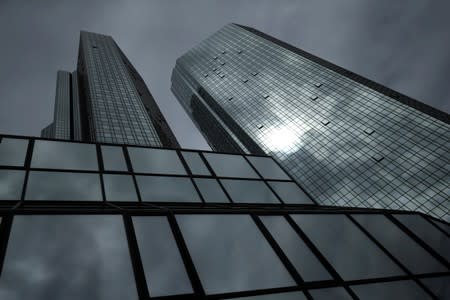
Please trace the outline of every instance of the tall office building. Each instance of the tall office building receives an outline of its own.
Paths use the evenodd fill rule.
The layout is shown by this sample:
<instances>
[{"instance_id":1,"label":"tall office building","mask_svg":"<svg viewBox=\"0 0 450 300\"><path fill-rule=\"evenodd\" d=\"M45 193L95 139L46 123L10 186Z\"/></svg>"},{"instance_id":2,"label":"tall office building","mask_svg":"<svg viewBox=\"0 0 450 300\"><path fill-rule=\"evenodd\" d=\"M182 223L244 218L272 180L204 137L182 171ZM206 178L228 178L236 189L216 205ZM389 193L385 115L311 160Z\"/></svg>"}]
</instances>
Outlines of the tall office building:
<instances>
[{"instance_id":1,"label":"tall office building","mask_svg":"<svg viewBox=\"0 0 450 300\"><path fill-rule=\"evenodd\" d=\"M82 31L80 35L80 39L77 70L73 72L58 71L57 80L53 122L42 130L41 137L62 139L92 141L110 143L121 143L152 146L179 147L178 143L143 80L115 42L110 36Z\"/></svg>"},{"instance_id":2,"label":"tall office building","mask_svg":"<svg viewBox=\"0 0 450 300\"><path fill-rule=\"evenodd\" d=\"M235 24L229 24L210 36L178 59L172 74L172 91L203 134L213 149L221 151L266 154L273 156L302 186L319 204L330 205L399 209L419 211L450 221L450 181L449 162L450 119L449 115L390 89L251 28Z\"/></svg>"}]
</instances>

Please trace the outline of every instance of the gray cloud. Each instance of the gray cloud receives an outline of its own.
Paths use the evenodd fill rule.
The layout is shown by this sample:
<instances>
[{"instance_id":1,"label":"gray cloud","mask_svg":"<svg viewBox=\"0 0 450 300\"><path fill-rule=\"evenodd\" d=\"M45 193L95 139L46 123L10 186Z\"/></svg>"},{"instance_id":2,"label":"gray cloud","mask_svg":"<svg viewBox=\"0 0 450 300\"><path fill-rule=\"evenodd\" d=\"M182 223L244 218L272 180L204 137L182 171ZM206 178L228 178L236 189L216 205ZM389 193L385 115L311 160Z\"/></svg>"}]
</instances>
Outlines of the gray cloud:
<instances>
[{"instance_id":1,"label":"gray cloud","mask_svg":"<svg viewBox=\"0 0 450 300\"><path fill-rule=\"evenodd\" d=\"M0 5L0 33L3 41L0 53L0 133L38 135L41 128L47 125L52 117L57 69L73 70L76 65L79 30L86 30L112 35L145 80L183 147L208 149L207 145L170 91L170 74L177 58L200 41L227 23L234 22L254 27L278 38L433 106L445 111L450 112L450 89L446 81L450 76L450 38L448 31L450 21L446 17L450 4L439 4L423 1L405 2L348 0L344 1L170 1L150 1L138 0L133 3L121 0L105 1L39 1L3 1Z\"/></svg>"}]
</instances>

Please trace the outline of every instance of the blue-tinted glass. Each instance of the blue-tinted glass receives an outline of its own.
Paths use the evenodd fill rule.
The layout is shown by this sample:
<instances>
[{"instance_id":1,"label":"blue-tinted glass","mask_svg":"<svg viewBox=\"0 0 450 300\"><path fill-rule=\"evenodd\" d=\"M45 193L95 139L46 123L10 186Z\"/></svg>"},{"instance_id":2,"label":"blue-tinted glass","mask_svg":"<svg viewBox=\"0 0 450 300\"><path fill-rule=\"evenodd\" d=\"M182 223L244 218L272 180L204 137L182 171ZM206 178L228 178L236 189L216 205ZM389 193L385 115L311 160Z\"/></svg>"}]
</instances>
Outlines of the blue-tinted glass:
<instances>
[{"instance_id":1,"label":"blue-tinted glass","mask_svg":"<svg viewBox=\"0 0 450 300\"><path fill-rule=\"evenodd\" d=\"M141 196L142 201L157 202L200 202L201 200L196 191L194 186L189 178L173 177L145 176L138 176L136 177Z\"/></svg>"},{"instance_id":2,"label":"blue-tinted glass","mask_svg":"<svg viewBox=\"0 0 450 300\"><path fill-rule=\"evenodd\" d=\"M431 299L421 287L413 281L409 280L402 280L404 281L399 281L380 283L369 284L359 285L352 286L351 288L361 300L377 300L381 299L386 300L396 300L401 299L416 300L420 300Z\"/></svg>"},{"instance_id":3,"label":"blue-tinted glass","mask_svg":"<svg viewBox=\"0 0 450 300\"><path fill-rule=\"evenodd\" d=\"M187 174L175 150L155 149L150 148L146 148L128 147L128 150L134 171L140 173L149 173L172 174L178 174L182 175Z\"/></svg>"},{"instance_id":4,"label":"blue-tinted glass","mask_svg":"<svg viewBox=\"0 0 450 300\"><path fill-rule=\"evenodd\" d=\"M197 186L205 201L206 202L222 202L229 203L229 201L226 195L219 184L216 179L202 178L195 178L194 180Z\"/></svg>"},{"instance_id":5,"label":"blue-tinted glass","mask_svg":"<svg viewBox=\"0 0 450 300\"><path fill-rule=\"evenodd\" d=\"M203 286L207 294L221 293L289 286L293 286L295 283L269 244L248 215L177 215L177 220Z\"/></svg>"},{"instance_id":6,"label":"blue-tinted glass","mask_svg":"<svg viewBox=\"0 0 450 300\"><path fill-rule=\"evenodd\" d=\"M416 235L435 250L438 253L449 261L450 261L450 238L443 233L437 229L420 215L394 215L398 220L406 226Z\"/></svg>"},{"instance_id":7,"label":"blue-tinted glass","mask_svg":"<svg viewBox=\"0 0 450 300\"><path fill-rule=\"evenodd\" d=\"M450 276L444 276L442 277L424 278L419 280L434 294L434 295L438 297L438 299L450 299Z\"/></svg>"},{"instance_id":8,"label":"blue-tinted glass","mask_svg":"<svg viewBox=\"0 0 450 300\"><path fill-rule=\"evenodd\" d=\"M275 294L261 295L244 297L234 298L232 299L247 300L301 300L306 299L306 298L302 292L290 292L286 293L281 293Z\"/></svg>"},{"instance_id":9,"label":"blue-tinted glass","mask_svg":"<svg viewBox=\"0 0 450 300\"><path fill-rule=\"evenodd\" d=\"M194 152L182 152L183 157L188 165L193 175L204 175L209 176L211 175L209 171L199 154L200 153Z\"/></svg>"},{"instance_id":10,"label":"blue-tinted glass","mask_svg":"<svg viewBox=\"0 0 450 300\"><path fill-rule=\"evenodd\" d=\"M362 215L353 215L354 218L392 254L409 270L414 273L422 273L443 272L447 271L447 268L434 258L411 238L383 215L364 214Z\"/></svg>"},{"instance_id":11,"label":"blue-tinted glass","mask_svg":"<svg viewBox=\"0 0 450 300\"><path fill-rule=\"evenodd\" d=\"M104 174L103 179L104 183L106 200L109 201L138 201L135 187L132 176L128 175L108 174Z\"/></svg>"},{"instance_id":12,"label":"blue-tinted glass","mask_svg":"<svg viewBox=\"0 0 450 300\"><path fill-rule=\"evenodd\" d=\"M6 170L2 169L4 170L0 170L0 200L20 200L21 196L24 179L25 175L25 171L15 170Z\"/></svg>"},{"instance_id":13,"label":"blue-tinted glass","mask_svg":"<svg viewBox=\"0 0 450 300\"><path fill-rule=\"evenodd\" d=\"M225 179L221 179L222 184L234 202L239 203L271 203L280 204L279 200L276 197L263 181L245 180Z\"/></svg>"},{"instance_id":14,"label":"blue-tinted glass","mask_svg":"<svg viewBox=\"0 0 450 300\"><path fill-rule=\"evenodd\" d=\"M30 171L27 186L25 197L25 200L62 200L85 201L102 201L102 196L100 184L100 179L98 174L86 173L49 172L34 171Z\"/></svg>"},{"instance_id":15,"label":"blue-tinted glass","mask_svg":"<svg viewBox=\"0 0 450 300\"><path fill-rule=\"evenodd\" d=\"M60 299L74 300L85 299L114 300L138 299L128 246L123 223L121 216L92 215L88 216L72 215L59 216L55 215L28 215L26 216L15 216L13 221L0 282L0 299L16 300L29 299L37 300Z\"/></svg>"},{"instance_id":16,"label":"blue-tinted glass","mask_svg":"<svg viewBox=\"0 0 450 300\"><path fill-rule=\"evenodd\" d=\"M333 279L309 248L301 239L295 231L289 224L283 216L265 216L260 218L266 227L292 263L304 281L310 281L331 280Z\"/></svg>"},{"instance_id":17,"label":"blue-tinted glass","mask_svg":"<svg viewBox=\"0 0 450 300\"><path fill-rule=\"evenodd\" d=\"M336 287L334 288L325 288L310 290L309 291L314 300L326 300L330 299L335 300L349 300L353 299L343 287Z\"/></svg>"},{"instance_id":18,"label":"blue-tinted glass","mask_svg":"<svg viewBox=\"0 0 450 300\"><path fill-rule=\"evenodd\" d=\"M401 275L404 275L403 271L376 245L344 215L326 214L313 214L309 215L301 214L291 216L295 221L342 277L346 280L353 280Z\"/></svg>"},{"instance_id":19,"label":"blue-tinted glass","mask_svg":"<svg viewBox=\"0 0 450 300\"><path fill-rule=\"evenodd\" d=\"M23 166L25 161L26 151L27 153L28 140L23 139L7 138L0 138L0 165L13 166Z\"/></svg>"},{"instance_id":20,"label":"blue-tinted glass","mask_svg":"<svg viewBox=\"0 0 450 300\"><path fill-rule=\"evenodd\" d=\"M243 157L239 155L222 154L214 153L203 153L209 164L210 164L217 176L222 177L230 177L253 178L260 178L257 174Z\"/></svg>"},{"instance_id":21,"label":"blue-tinted glass","mask_svg":"<svg viewBox=\"0 0 450 300\"><path fill-rule=\"evenodd\" d=\"M282 199L284 203L289 204L314 204L310 198L293 182L288 182L268 181L269 184L278 195Z\"/></svg>"},{"instance_id":22,"label":"blue-tinted glass","mask_svg":"<svg viewBox=\"0 0 450 300\"><path fill-rule=\"evenodd\" d=\"M62 169L85 170L98 170L96 147L92 144L88 144L64 142L37 140L35 144L31 163L31 167L36 168L49 168Z\"/></svg>"},{"instance_id":23,"label":"blue-tinted glass","mask_svg":"<svg viewBox=\"0 0 450 300\"><path fill-rule=\"evenodd\" d=\"M106 146L102 145L101 148L102 155L104 168L105 170L114 171L128 171L125 159L123 153L122 149L121 147L113 146Z\"/></svg>"},{"instance_id":24,"label":"blue-tinted glass","mask_svg":"<svg viewBox=\"0 0 450 300\"><path fill-rule=\"evenodd\" d=\"M263 157L247 156L247 157L251 163L257 170L261 175L263 178L267 179L271 179L290 180L289 176L275 163L272 158L267 157Z\"/></svg>"},{"instance_id":25,"label":"blue-tinted glass","mask_svg":"<svg viewBox=\"0 0 450 300\"><path fill-rule=\"evenodd\" d=\"M139 248L148 288L152 297L192 293L192 288L182 260L166 217L133 217L133 221Z\"/></svg>"}]
</instances>

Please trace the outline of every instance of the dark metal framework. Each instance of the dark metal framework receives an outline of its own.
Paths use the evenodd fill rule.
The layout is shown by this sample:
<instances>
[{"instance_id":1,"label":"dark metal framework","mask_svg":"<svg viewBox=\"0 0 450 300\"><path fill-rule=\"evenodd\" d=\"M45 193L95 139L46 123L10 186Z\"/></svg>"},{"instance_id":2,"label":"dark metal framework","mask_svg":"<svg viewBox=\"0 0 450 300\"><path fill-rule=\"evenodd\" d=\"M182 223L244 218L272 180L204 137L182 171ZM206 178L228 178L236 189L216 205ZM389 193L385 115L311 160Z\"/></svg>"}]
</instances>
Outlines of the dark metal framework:
<instances>
[{"instance_id":1,"label":"dark metal framework","mask_svg":"<svg viewBox=\"0 0 450 300\"><path fill-rule=\"evenodd\" d=\"M423 214L403 211L324 206L296 204L284 204L280 198L281 204L259 204L227 203L206 203L202 197L202 203L159 203L143 202L138 192L139 202L113 202L105 200L105 191L102 190L103 202L67 201L24 201L24 198L33 148L35 140L47 140L41 138L26 138L30 139L24 167L0 167L0 169L27 169L20 201L0 201L0 216L2 220L0 226L0 280L14 217L18 215L89 215L93 214L104 215L122 215L139 299L223 299L295 291L302 291L308 299L313 299L310 293L311 290L334 287L342 287L355 299L359 299L350 286L403 280L413 280L433 299L439 298L419 280L450 275L450 263L409 229L391 215L400 214L415 215L424 219L436 229L450 238L450 234L431 220L448 226L449 224ZM204 288L175 216L185 214L240 214L249 215L296 283L295 286L207 295ZM345 281L291 216L293 214L337 214L344 215L354 224L392 260L407 275L380 278ZM135 231L132 220L132 216L162 216L166 217L180 253L193 290L192 294L157 297L151 297L147 285ZM382 215L386 217L448 269L446 272L438 272L417 275L412 272L393 255L382 244L350 215L354 213ZM332 276L332 280L306 282L294 267L281 247L263 223L259 217L268 216L283 216L300 238L310 249ZM129 172L105 172L102 164L100 144L96 144L100 177L104 174L124 173L133 175L134 184L137 185L129 156L124 145L122 145ZM198 152L214 178L218 178L199 150L181 150ZM0 137L0 142L3 137L14 138L25 138L21 136L5 135ZM177 153L186 168L186 163L178 148ZM206 176L195 176L189 173L190 179ZM68 171L51 169L53 172Z\"/></svg>"}]
</instances>

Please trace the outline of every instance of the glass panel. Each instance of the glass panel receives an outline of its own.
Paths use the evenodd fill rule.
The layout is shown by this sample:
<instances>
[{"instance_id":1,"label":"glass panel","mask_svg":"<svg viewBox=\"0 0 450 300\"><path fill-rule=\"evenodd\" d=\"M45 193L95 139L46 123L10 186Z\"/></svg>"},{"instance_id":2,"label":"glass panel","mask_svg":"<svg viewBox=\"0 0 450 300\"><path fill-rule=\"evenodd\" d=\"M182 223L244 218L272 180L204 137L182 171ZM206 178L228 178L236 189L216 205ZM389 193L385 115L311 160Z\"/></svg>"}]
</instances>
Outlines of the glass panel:
<instances>
[{"instance_id":1,"label":"glass panel","mask_svg":"<svg viewBox=\"0 0 450 300\"><path fill-rule=\"evenodd\" d=\"M377 300L381 299L386 300L396 300L401 299L416 300L420 300L431 299L422 288L413 281L407 280L398 281L382 283L378 283L361 285L352 286L351 288L357 295L361 300Z\"/></svg>"},{"instance_id":2,"label":"glass panel","mask_svg":"<svg viewBox=\"0 0 450 300\"><path fill-rule=\"evenodd\" d=\"M38 168L72 169L75 170L98 170L96 147L92 144L87 144L64 142L50 141L36 140L31 163L31 167Z\"/></svg>"},{"instance_id":3,"label":"glass panel","mask_svg":"<svg viewBox=\"0 0 450 300\"><path fill-rule=\"evenodd\" d=\"M15 166L24 166L28 143L28 140L23 139L7 138L1 138L0 143L0 165Z\"/></svg>"},{"instance_id":4,"label":"glass panel","mask_svg":"<svg viewBox=\"0 0 450 300\"><path fill-rule=\"evenodd\" d=\"M353 217L393 255L408 269L415 274L420 273L444 272L448 269L434 258L424 249L408 236L398 227L382 215L373 215L365 214L363 215L353 215Z\"/></svg>"},{"instance_id":5,"label":"glass panel","mask_svg":"<svg viewBox=\"0 0 450 300\"><path fill-rule=\"evenodd\" d=\"M287 204L314 204L310 198L293 182L284 182L268 181L269 184L283 201Z\"/></svg>"},{"instance_id":6,"label":"glass panel","mask_svg":"<svg viewBox=\"0 0 450 300\"><path fill-rule=\"evenodd\" d=\"M177 215L177 219L190 253L200 277L203 286L207 294L221 293L290 286L294 287L295 283L271 247L256 226L250 216L246 215Z\"/></svg>"},{"instance_id":7,"label":"glass panel","mask_svg":"<svg viewBox=\"0 0 450 300\"><path fill-rule=\"evenodd\" d=\"M211 175L209 171L199 154L195 152L182 152L183 157L188 165L193 175L202 175L209 176Z\"/></svg>"},{"instance_id":8,"label":"glass panel","mask_svg":"<svg viewBox=\"0 0 450 300\"><path fill-rule=\"evenodd\" d=\"M430 219L431 221L443 230L449 234L450 234L450 225L445 224L442 222L436 220L432 220Z\"/></svg>"},{"instance_id":9,"label":"glass panel","mask_svg":"<svg viewBox=\"0 0 450 300\"><path fill-rule=\"evenodd\" d=\"M122 148L117 146L103 146L102 144L101 148L104 168L105 170L114 171L128 171Z\"/></svg>"},{"instance_id":10,"label":"glass panel","mask_svg":"<svg viewBox=\"0 0 450 300\"><path fill-rule=\"evenodd\" d=\"M308 236L315 245L345 280L352 280L383 277L400 275L404 275L400 268L378 247L344 215L326 214L316 214L306 215L302 214L300 215L292 215L292 217L300 227Z\"/></svg>"},{"instance_id":11,"label":"glass panel","mask_svg":"<svg viewBox=\"0 0 450 300\"><path fill-rule=\"evenodd\" d=\"M203 154L213 169L217 176L221 177L230 177L253 178L260 178L257 174L243 157L239 155L224 154L208 153L203 153Z\"/></svg>"},{"instance_id":12,"label":"glass panel","mask_svg":"<svg viewBox=\"0 0 450 300\"><path fill-rule=\"evenodd\" d=\"M283 251L297 270L304 281L309 281L332 280L332 278L317 258L289 224L285 218L281 216L265 216L260 218Z\"/></svg>"},{"instance_id":13,"label":"glass panel","mask_svg":"<svg viewBox=\"0 0 450 300\"><path fill-rule=\"evenodd\" d=\"M136 177L141 196L142 201L161 202L202 202L196 191L194 186L189 178L173 177L144 176L138 176Z\"/></svg>"},{"instance_id":14,"label":"glass panel","mask_svg":"<svg viewBox=\"0 0 450 300\"><path fill-rule=\"evenodd\" d=\"M351 300L353 299L343 287L336 287L334 288L326 288L310 290L309 291L314 300L326 300L330 299L337 300Z\"/></svg>"},{"instance_id":15,"label":"glass panel","mask_svg":"<svg viewBox=\"0 0 450 300\"><path fill-rule=\"evenodd\" d=\"M275 163L272 158L268 157L263 157L247 156L248 159L261 175L264 179L270 179L291 180L287 174Z\"/></svg>"},{"instance_id":16,"label":"glass panel","mask_svg":"<svg viewBox=\"0 0 450 300\"><path fill-rule=\"evenodd\" d=\"M111 201L138 201L138 200L133 180L132 176L128 175L108 174L104 174L103 177L105 189L106 200Z\"/></svg>"},{"instance_id":17,"label":"glass panel","mask_svg":"<svg viewBox=\"0 0 450 300\"><path fill-rule=\"evenodd\" d=\"M187 174L175 150L155 149L150 148L146 148L128 147L129 156L132 163L133 168L134 172L141 173L151 173L172 174L176 174L183 175Z\"/></svg>"},{"instance_id":18,"label":"glass panel","mask_svg":"<svg viewBox=\"0 0 450 300\"><path fill-rule=\"evenodd\" d=\"M395 219L396 218L407 227L416 235L435 250L438 253L443 257L450 261L450 238L443 233L437 229L424 218L419 215L395 215Z\"/></svg>"},{"instance_id":19,"label":"glass panel","mask_svg":"<svg viewBox=\"0 0 450 300\"><path fill-rule=\"evenodd\" d=\"M193 291L183 262L166 217L133 217L133 222L147 283L148 288L152 297L192 293Z\"/></svg>"},{"instance_id":20,"label":"glass panel","mask_svg":"<svg viewBox=\"0 0 450 300\"><path fill-rule=\"evenodd\" d=\"M94 215L89 216L71 215L58 216L54 215L29 215L25 216L15 216L13 222L0 282L0 298L13 300L26 299L42 300L47 299L91 299L108 300L137 299L137 293L122 217L118 216Z\"/></svg>"},{"instance_id":21,"label":"glass panel","mask_svg":"<svg viewBox=\"0 0 450 300\"><path fill-rule=\"evenodd\" d=\"M239 203L271 203L280 204L279 200L276 197L263 181L245 180L223 179L219 181L221 181L224 187L234 202Z\"/></svg>"},{"instance_id":22,"label":"glass panel","mask_svg":"<svg viewBox=\"0 0 450 300\"><path fill-rule=\"evenodd\" d=\"M25 198L27 200L62 200L85 201L102 201L102 196L100 184L100 179L98 174L86 173L47 172L35 171L30 171Z\"/></svg>"},{"instance_id":23,"label":"glass panel","mask_svg":"<svg viewBox=\"0 0 450 300\"><path fill-rule=\"evenodd\" d=\"M434 295L438 297L438 299L450 299L450 276L442 276L444 277L425 278L420 280Z\"/></svg>"},{"instance_id":24,"label":"glass panel","mask_svg":"<svg viewBox=\"0 0 450 300\"><path fill-rule=\"evenodd\" d=\"M230 202L219 184L216 179L197 178L193 178L202 195L206 203L207 202L219 202L224 203L222 202L228 203Z\"/></svg>"},{"instance_id":25,"label":"glass panel","mask_svg":"<svg viewBox=\"0 0 450 300\"><path fill-rule=\"evenodd\" d=\"M15 170L0 170L0 200L20 200L21 196L24 179L25 175L25 171Z\"/></svg>"},{"instance_id":26,"label":"glass panel","mask_svg":"<svg viewBox=\"0 0 450 300\"><path fill-rule=\"evenodd\" d=\"M286 293L281 293L275 294L261 295L244 297L234 298L232 299L251 300L301 300L306 299L306 298L302 292L290 292Z\"/></svg>"}]
</instances>

